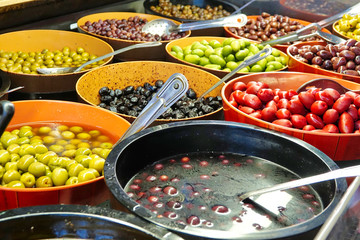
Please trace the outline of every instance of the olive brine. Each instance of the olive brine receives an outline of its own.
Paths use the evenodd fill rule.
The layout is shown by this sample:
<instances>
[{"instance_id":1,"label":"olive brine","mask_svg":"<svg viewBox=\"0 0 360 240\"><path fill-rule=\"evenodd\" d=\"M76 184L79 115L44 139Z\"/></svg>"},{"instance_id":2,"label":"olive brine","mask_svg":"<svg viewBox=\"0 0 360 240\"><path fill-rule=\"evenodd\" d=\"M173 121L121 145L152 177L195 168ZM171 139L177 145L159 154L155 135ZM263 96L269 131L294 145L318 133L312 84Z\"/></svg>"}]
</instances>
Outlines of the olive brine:
<instances>
[{"instance_id":1,"label":"olive brine","mask_svg":"<svg viewBox=\"0 0 360 240\"><path fill-rule=\"evenodd\" d=\"M164 82L161 80L157 80L154 84L146 83L142 86L134 87L136 86L128 86L122 89L110 89L107 87L103 87L99 90L100 102L99 106L114 112L131 116L137 117L154 95L162 86ZM221 108L222 106L222 99L220 96L197 99L197 95L195 91L190 88L185 95L159 117L162 119L179 119L196 117L208 114Z\"/></svg>"}]
</instances>

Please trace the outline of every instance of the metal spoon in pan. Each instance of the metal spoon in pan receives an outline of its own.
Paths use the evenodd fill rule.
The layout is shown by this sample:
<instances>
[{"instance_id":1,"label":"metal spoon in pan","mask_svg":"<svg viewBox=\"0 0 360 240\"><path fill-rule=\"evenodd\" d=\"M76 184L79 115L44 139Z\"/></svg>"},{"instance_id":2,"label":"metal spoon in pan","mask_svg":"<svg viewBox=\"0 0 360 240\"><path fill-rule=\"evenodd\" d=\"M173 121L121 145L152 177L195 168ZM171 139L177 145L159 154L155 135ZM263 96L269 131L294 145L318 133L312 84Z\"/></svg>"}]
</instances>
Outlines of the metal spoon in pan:
<instances>
[{"instance_id":1,"label":"metal spoon in pan","mask_svg":"<svg viewBox=\"0 0 360 240\"><path fill-rule=\"evenodd\" d=\"M145 43L136 44L123 48L119 49L115 51L99 57L87 62L83 64L79 67L70 67L50 68L39 68L38 67L37 72L43 74L60 74L78 72L86 66L88 65L107 58L111 56L115 55L134 49L140 48L153 47L159 46L163 43L159 42L147 42Z\"/></svg>"},{"instance_id":2,"label":"metal spoon in pan","mask_svg":"<svg viewBox=\"0 0 360 240\"><path fill-rule=\"evenodd\" d=\"M168 35L173 32L182 32L190 30L207 29L207 28L222 27L228 26L229 27L239 27L239 28L243 26L247 23L247 19L246 15L242 14L232 15L227 17L221 18L215 20L211 20L199 21L187 23L183 23L179 25L170 20L164 19L156 19L151 21L147 23L142 27L142 31L146 33L157 34L161 36L165 34Z\"/></svg>"},{"instance_id":3,"label":"metal spoon in pan","mask_svg":"<svg viewBox=\"0 0 360 240\"><path fill-rule=\"evenodd\" d=\"M243 201L244 200L253 196L267 193L277 191L290 189L311 184L317 183L329 180L337 179L338 178L351 177L360 176L360 165L356 166L354 166L336 170L321 174L316 175L309 177L303 178L296 180L288 182L275 185L274 186L261 189L244 193L238 196L239 200Z\"/></svg>"},{"instance_id":4,"label":"metal spoon in pan","mask_svg":"<svg viewBox=\"0 0 360 240\"><path fill-rule=\"evenodd\" d=\"M345 87L339 83L337 81L325 78L317 78L319 79L314 79L307 82L302 85L296 90L298 94L299 93L307 90L310 88L314 87L323 89L330 88L337 90L340 94L343 94L349 91L355 92L356 93L360 93L360 90L352 90L348 88Z\"/></svg>"}]
</instances>

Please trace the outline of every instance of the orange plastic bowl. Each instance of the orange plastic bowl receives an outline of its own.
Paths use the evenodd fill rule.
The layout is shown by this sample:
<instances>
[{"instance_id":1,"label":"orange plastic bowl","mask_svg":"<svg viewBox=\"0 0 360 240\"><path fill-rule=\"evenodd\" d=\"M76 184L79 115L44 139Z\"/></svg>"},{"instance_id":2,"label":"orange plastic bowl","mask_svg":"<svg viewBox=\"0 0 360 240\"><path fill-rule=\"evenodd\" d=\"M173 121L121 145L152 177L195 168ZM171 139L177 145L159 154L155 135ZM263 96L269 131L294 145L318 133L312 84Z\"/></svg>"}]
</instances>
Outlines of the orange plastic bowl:
<instances>
[{"instance_id":1,"label":"orange plastic bowl","mask_svg":"<svg viewBox=\"0 0 360 240\"><path fill-rule=\"evenodd\" d=\"M230 31L229 27L224 27L225 32L225 36L230 37L239 38L243 38L234 33ZM281 44L272 46L284 52L286 52L288 47L291 45L285 44ZM290 18L290 20L299 22L301 25L306 26L310 24L310 22L298 19ZM252 19L256 20L259 15L254 15L250 16L247 16L248 19ZM331 33L328 30L323 28L322 31L326 32L327 33ZM259 43L260 43L260 41L256 41Z\"/></svg>"},{"instance_id":2,"label":"orange plastic bowl","mask_svg":"<svg viewBox=\"0 0 360 240\"><path fill-rule=\"evenodd\" d=\"M103 40L111 45L115 50L126 47L136 44L140 43L144 43L144 41L137 41L111 38L89 32L82 27L87 21L94 22L99 20L114 19L126 19L137 16L141 18L146 19L149 21L157 19L167 19L172 21L177 24L181 24L180 22L170 19L159 16L148 14L144 14L132 12L105 12L103 13L98 13L84 16L77 21L78 28L80 32L86 33ZM157 47L150 47L146 49L142 48L133 50L114 56L114 59L121 61L151 60L165 60L166 53L165 50L165 45L170 41L161 41L163 44ZM189 37L192 31L187 31L185 37Z\"/></svg>"},{"instance_id":3,"label":"orange plastic bowl","mask_svg":"<svg viewBox=\"0 0 360 240\"><path fill-rule=\"evenodd\" d=\"M199 65L193 64L177 58L175 57L171 54L171 50L173 46L179 46L183 48L190 45L196 41L200 41L205 40L209 42L210 41L215 39L221 43L228 37L213 37L210 36L206 37L191 37L180 39L174 40L170 42L166 45L166 59L171 62L179 63L184 64L198 68L202 70L207 71L221 78L228 74L229 72L221 70L217 70L203 67ZM249 74L251 75L253 73L236 73L232 78ZM287 66L283 68L276 71L281 71L286 69L287 67ZM281 51L281 55L287 57L285 53ZM255 41L250 41L253 42Z\"/></svg>"},{"instance_id":4,"label":"orange plastic bowl","mask_svg":"<svg viewBox=\"0 0 360 240\"><path fill-rule=\"evenodd\" d=\"M40 52L44 49L48 49L52 51L59 50L61 51L64 47L68 47L71 49L75 49L78 47L83 47L88 53L100 56L113 52L113 48L107 43L97 38L84 34L69 31L53 30L26 30L22 31L11 32L0 35L0 50L15 52L17 51L28 52ZM55 93L75 91L75 85L78 78L88 70L85 70L77 73L57 74L44 75L38 74L28 74L5 71L0 70L1 76L3 78L10 79L12 88L22 86L25 88L18 92L33 93ZM112 61L113 57L110 57L104 60L106 64Z\"/></svg>"},{"instance_id":5,"label":"orange plastic bowl","mask_svg":"<svg viewBox=\"0 0 360 240\"><path fill-rule=\"evenodd\" d=\"M353 76L345 74L343 74L333 71L327 70L320 68L318 68L300 61L295 58L290 54L289 50L287 50L287 53L289 57L288 68L289 71L303 72L307 73L311 73L324 75L337 78L339 79L343 79L353 81L359 83L360 83L360 76ZM319 42L313 41L315 42L304 42L291 45L293 46L297 46L299 49L301 46L308 45L321 45L326 46L327 43L323 42Z\"/></svg>"},{"instance_id":6,"label":"orange plastic bowl","mask_svg":"<svg viewBox=\"0 0 360 240\"><path fill-rule=\"evenodd\" d=\"M234 79L227 83L223 88L221 93L223 100L224 116L226 121L232 121L250 124L265 128L274 130L291 135L305 141L321 150L322 151L335 161L356 160L360 158L360 149L358 145L360 141L360 134L336 134L313 132L284 127L277 125L249 116L231 105L228 100L231 93L233 84L240 81L247 83L250 81L260 81L268 84L271 89L278 88L285 90L296 89L304 83L310 80L323 77L323 76L315 74L291 72L274 72L272 73L262 73L245 76ZM329 77L329 78L337 81L350 89L360 89L360 84L349 81Z\"/></svg>"},{"instance_id":7,"label":"orange plastic bowl","mask_svg":"<svg viewBox=\"0 0 360 240\"><path fill-rule=\"evenodd\" d=\"M64 101L46 100L28 100L26 101L17 101L13 102L15 109L14 115L7 128L10 129L20 125L27 124L44 122L51 123L77 124L96 128L110 137L114 143L119 139L130 125L126 120L108 111L95 107L84 104ZM0 187L0 211L15 208L38 205L61 204L79 204L96 205L110 199L110 193L104 181L104 176L85 182L77 184L46 188L27 188L23 189L15 188Z\"/></svg>"},{"instance_id":8,"label":"orange plastic bowl","mask_svg":"<svg viewBox=\"0 0 360 240\"><path fill-rule=\"evenodd\" d=\"M169 77L175 73L182 73L187 79L189 83L189 87L193 89L197 94L198 97L221 79L208 72L189 66L180 64L157 61L135 61L133 62L128 62L112 64L98 68L82 76L78 81L76 85L76 91L81 100L94 106L98 106L100 100L99 89L105 86L111 89L122 89L131 85L136 87L143 86L146 82L153 84L158 80L166 81ZM218 119L222 117L222 107L212 112L198 117L177 119L156 119L152 125L156 125L179 121L189 120ZM222 84L204 97L212 96L213 97L221 95ZM123 114L116 113L130 122L135 121L135 117Z\"/></svg>"}]
</instances>

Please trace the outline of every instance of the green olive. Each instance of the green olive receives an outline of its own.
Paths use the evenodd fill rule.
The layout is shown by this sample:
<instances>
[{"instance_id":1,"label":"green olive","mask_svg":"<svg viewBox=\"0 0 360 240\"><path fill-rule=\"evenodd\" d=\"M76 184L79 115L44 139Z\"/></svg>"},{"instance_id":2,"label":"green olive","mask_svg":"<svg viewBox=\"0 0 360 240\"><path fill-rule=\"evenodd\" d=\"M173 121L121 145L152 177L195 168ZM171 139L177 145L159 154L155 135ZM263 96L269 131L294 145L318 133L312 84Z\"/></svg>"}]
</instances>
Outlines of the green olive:
<instances>
[{"instance_id":1,"label":"green olive","mask_svg":"<svg viewBox=\"0 0 360 240\"><path fill-rule=\"evenodd\" d=\"M89 163L91 159L91 157L87 155L77 155L75 158L75 160L86 168L90 167L89 166Z\"/></svg>"},{"instance_id":2,"label":"green olive","mask_svg":"<svg viewBox=\"0 0 360 240\"><path fill-rule=\"evenodd\" d=\"M6 184L10 183L12 181L20 180L21 175L18 171L13 169L10 169L4 173L2 179L2 181Z\"/></svg>"},{"instance_id":3,"label":"green olive","mask_svg":"<svg viewBox=\"0 0 360 240\"><path fill-rule=\"evenodd\" d=\"M6 185L8 186L6 187L15 188L25 188L25 186L23 182L18 180L14 180L16 181L12 181Z\"/></svg>"},{"instance_id":4,"label":"green olive","mask_svg":"<svg viewBox=\"0 0 360 240\"><path fill-rule=\"evenodd\" d=\"M89 148L85 148L82 147L78 148L76 152L76 156L81 155L90 155L92 153L90 149Z\"/></svg>"},{"instance_id":5,"label":"green olive","mask_svg":"<svg viewBox=\"0 0 360 240\"><path fill-rule=\"evenodd\" d=\"M5 165L5 170L7 171L11 169L18 171L16 170L18 170L17 163L18 162L7 162Z\"/></svg>"},{"instance_id":6,"label":"green olive","mask_svg":"<svg viewBox=\"0 0 360 240\"><path fill-rule=\"evenodd\" d=\"M74 164L69 167L68 172L70 177L74 177L73 176L77 177L80 172L85 169L83 165L79 163L75 164Z\"/></svg>"},{"instance_id":7,"label":"green olive","mask_svg":"<svg viewBox=\"0 0 360 240\"><path fill-rule=\"evenodd\" d=\"M66 181L67 181L69 176L67 170L63 168L57 167L52 171L52 175L51 179L52 179L54 185L57 186L65 185Z\"/></svg>"},{"instance_id":8,"label":"green olive","mask_svg":"<svg viewBox=\"0 0 360 240\"><path fill-rule=\"evenodd\" d=\"M0 150L0 165L5 166L6 163L10 161L10 153L6 150Z\"/></svg>"},{"instance_id":9,"label":"green olive","mask_svg":"<svg viewBox=\"0 0 360 240\"><path fill-rule=\"evenodd\" d=\"M25 187L30 188L34 186L36 181L34 175L28 172L27 172L23 174L22 174L20 178L20 180L24 185Z\"/></svg>"},{"instance_id":10,"label":"green olive","mask_svg":"<svg viewBox=\"0 0 360 240\"><path fill-rule=\"evenodd\" d=\"M20 156L29 155L35 155L36 153L34 146L33 146L29 144L24 144L20 146L19 154Z\"/></svg>"},{"instance_id":11,"label":"green olive","mask_svg":"<svg viewBox=\"0 0 360 240\"><path fill-rule=\"evenodd\" d=\"M39 188L52 187L53 185L52 179L48 176L43 176L39 177L36 181L36 187Z\"/></svg>"},{"instance_id":12,"label":"green olive","mask_svg":"<svg viewBox=\"0 0 360 240\"><path fill-rule=\"evenodd\" d=\"M65 185L71 185L75 184L79 182L78 178L75 176L70 177L66 182Z\"/></svg>"},{"instance_id":13,"label":"green olive","mask_svg":"<svg viewBox=\"0 0 360 240\"><path fill-rule=\"evenodd\" d=\"M30 164L28 168L28 172L35 176L36 177L40 177L45 175L46 173L46 165L40 162L34 162Z\"/></svg>"},{"instance_id":14,"label":"green olive","mask_svg":"<svg viewBox=\"0 0 360 240\"><path fill-rule=\"evenodd\" d=\"M31 155L24 155L18 160L17 165L18 169L24 171L24 172L28 171L29 166L34 162L35 162L35 157Z\"/></svg>"},{"instance_id":15,"label":"green olive","mask_svg":"<svg viewBox=\"0 0 360 240\"><path fill-rule=\"evenodd\" d=\"M48 165L50 159L52 159L54 157L58 157L56 153L52 151L48 151L48 152L41 154L36 157L38 161L42 162L43 164Z\"/></svg>"},{"instance_id":16,"label":"green olive","mask_svg":"<svg viewBox=\"0 0 360 240\"><path fill-rule=\"evenodd\" d=\"M92 158L89 162L89 168L92 168L96 170L101 174L102 170L103 172L105 161L105 159L101 158Z\"/></svg>"},{"instance_id":17,"label":"green olive","mask_svg":"<svg viewBox=\"0 0 360 240\"><path fill-rule=\"evenodd\" d=\"M1 180L6 170L3 166L0 165L0 180Z\"/></svg>"},{"instance_id":18,"label":"green olive","mask_svg":"<svg viewBox=\"0 0 360 240\"><path fill-rule=\"evenodd\" d=\"M89 169L87 169L80 171L80 173L78 175L78 179L80 183L83 182L91 180L96 178L96 175L93 170Z\"/></svg>"}]
</instances>

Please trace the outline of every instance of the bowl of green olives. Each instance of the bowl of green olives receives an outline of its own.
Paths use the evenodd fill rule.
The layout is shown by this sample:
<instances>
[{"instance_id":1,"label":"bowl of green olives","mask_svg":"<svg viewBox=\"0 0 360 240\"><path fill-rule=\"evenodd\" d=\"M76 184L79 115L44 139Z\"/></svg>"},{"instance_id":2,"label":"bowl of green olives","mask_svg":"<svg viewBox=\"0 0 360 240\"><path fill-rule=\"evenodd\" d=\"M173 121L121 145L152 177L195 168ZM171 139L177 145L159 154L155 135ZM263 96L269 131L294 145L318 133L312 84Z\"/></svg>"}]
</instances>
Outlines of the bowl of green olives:
<instances>
[{"instance_id":1,"label":"bowl of green olives","mask_svg":"<svg viewBox=\"0 0 360 240\"><path fill-rule=\"evenodd\" d=\"M51 93L74 92L77 79L85 72L91 69L112 62L113 56L95 63L82 71L75 73L41 75L37 73L37 68L70 67L74 67L79 66L86 62L98 57L114 51L112 47L107 43L95 37L80 33L68 31L54 30L26 30L11 32L0 35L0 70L2 79L9 79L11 82L11 87L25 86L18 92L29 93Z\"/></svg>"},{"instance_id":2,"label":"bowl of green olives","mask_svg":"<svg viewBox=\"0 0 360 240\"><path fill-rule=\"evenodd\" d=\"M111 198L104 181L103 171L106 158L115 143L123 134L130 125L126 120L106 110L75 102L48 100L27 100L25 101L13 101L15 112L8 126L0 138L0 211L14 208L38 205L61 204L78 204L97 205Z\"/></svg>"},{"instance_id":3,"label":"bowl of green olives","mask_svg":"<svg viewBox=\"0 0 360 240\"><path fill-rule=\"evenodd\" d=\"M189 65L209 72L221 78L234 69L244 60L255 54L264 48L264 46L255 42L244 38L240 39L236 39L232 37L189 37L189 38L173 40L166 45L167 60L172 62ZM233 78L256 72L264 72L279 71L287 69L288 57L285 53L277 49L273 48L272 53L264 59L240 70L231 78Z\"/></svg>"},{"instance_id":4,"label":"bowl of green olives","mask_svg":"<svg viewBox=\"0 0 360 240\"><path fill-rule=\"evenodd\" d=\"M352 15L348 14L344 14L341 19L335 22L334 22L332 27L334 34L335 34L343 38L347 39L351 38L360 41L360 14Z\"/></svg>"}]
</instances>

